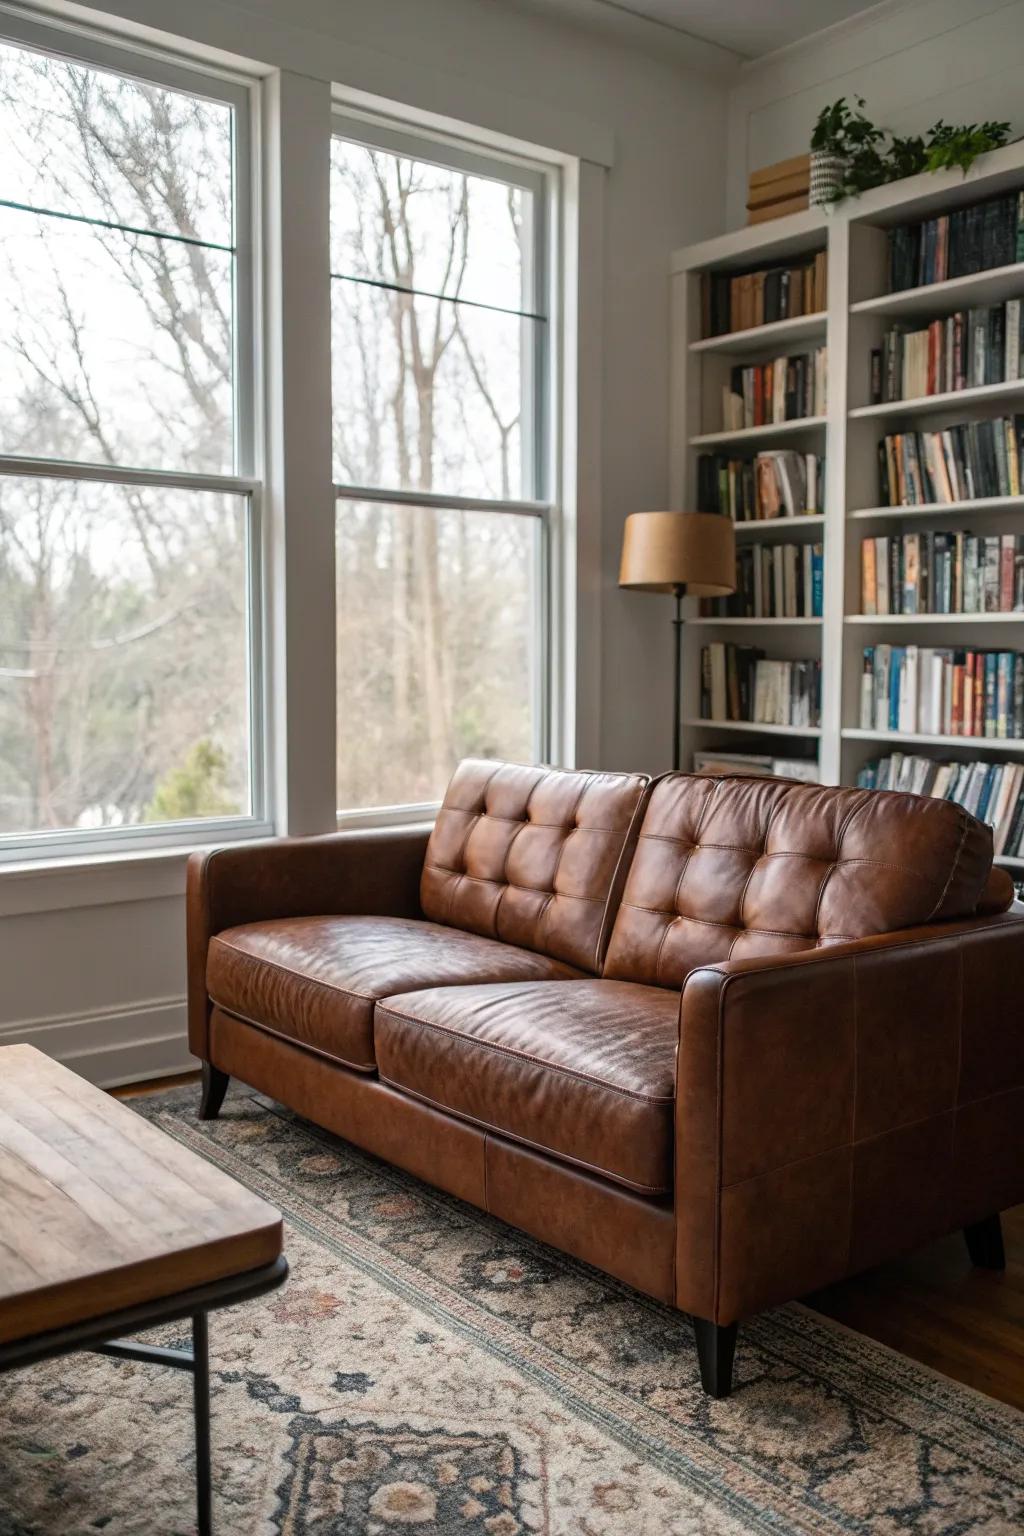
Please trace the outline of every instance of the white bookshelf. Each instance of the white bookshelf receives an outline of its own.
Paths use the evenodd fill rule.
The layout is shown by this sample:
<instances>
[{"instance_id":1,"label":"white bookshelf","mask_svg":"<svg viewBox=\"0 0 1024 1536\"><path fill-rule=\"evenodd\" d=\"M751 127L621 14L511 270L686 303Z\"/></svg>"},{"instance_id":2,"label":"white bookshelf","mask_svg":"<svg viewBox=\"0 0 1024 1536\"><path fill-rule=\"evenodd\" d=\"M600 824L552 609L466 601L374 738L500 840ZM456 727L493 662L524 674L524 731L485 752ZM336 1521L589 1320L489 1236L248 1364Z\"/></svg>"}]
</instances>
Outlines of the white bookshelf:
<instances>
[{"instance_id":1,"label":"white bookshelf","mask_svg":"<svg viewBox=\"0 0 1024 1536\"><path fill-rule=\"evenodd\" d=\"M1024 297L1024 262L897 293L887 293L887 229L1024 187L1024 144L1014 144L979 159L965 178L956 172L910 178L844 202L828 212L813 210L724 235L678 251L672 256L671 505L683 509L696 506L696 463L699 453L735 449L739 458L776 444L826 454L825 514L736 524L737 542L822 542L824 549L823 618L813 621L698 619L694 601L685 643L682 760L717 745L775 752L800 757L817 750L820 776L825 783L852 783L865 762L896 750L951 760L1019 761L1024 741L891 733L859 729L860 689L864 646L884 642L1024 649L1024 616L1017 614L864 615L860 611L860 545L864 536L913 530L1024 531L1024 496L902 507L878 506L877 443L888 430L936 428L957 421L1024 411L1024 380L880 405L870 401L870 354L894 320L922 323L969 307ZM812 730L700 719L700 648L714 638L759 646L772 658L822 660L821 729ZM708 271L745 271L824 250L828 252L828 302L825 312L707 339L701 335L701 275ZM828 402L825 416L740 431L721 431L721 385L737 362L762 362L786 353L810 351L824 342L828 349ZM1002 860L1007 867L1024 869L1024 860Z\"/></svg>"}]
</instances>

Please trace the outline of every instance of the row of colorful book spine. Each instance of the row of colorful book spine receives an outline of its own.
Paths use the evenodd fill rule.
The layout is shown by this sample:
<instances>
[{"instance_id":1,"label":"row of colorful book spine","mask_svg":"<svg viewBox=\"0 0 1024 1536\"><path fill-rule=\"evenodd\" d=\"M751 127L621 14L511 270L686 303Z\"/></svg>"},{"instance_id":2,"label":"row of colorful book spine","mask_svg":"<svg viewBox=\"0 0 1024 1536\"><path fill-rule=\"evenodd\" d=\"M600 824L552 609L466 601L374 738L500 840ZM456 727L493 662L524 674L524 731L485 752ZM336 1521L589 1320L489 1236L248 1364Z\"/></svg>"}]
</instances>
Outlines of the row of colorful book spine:
<instances>
[{"instance_id":1,"label":"row of colorful book spine","mask_svg":"<svg viewBox=\"0 0 1024 1536\"><path fill-rule=\"evenodd\" d=\"M881 347L871 351L871 398L873 403L893 402L1017 380L1022 377L1022 352L1024 348L1024 308L1020 299L1011 299L1004 304L976 308L934 320L924 327L909 329L898 324L885 333Z\"/></svg>"},{"instance_id":2,"label":"row of colorful book spine","mask_svg":"<svg viewBox=\"0 0 1024 1536\"><path fill-rule=\"evenodd\" d=\"M943 735L998 739L1019 739L1024 733L1024 656L1021 652L880 644L864 648L860 706L860 729L908 734Z\"/></svg>"},{"instance_id":3,"label":"row of colorful book spine","mask_svg":"<svg viewBox=\"0 0 1024 1536\"><path fill-rule=\"evenodd\" d=\"M881 503L890 506L909 506L1021 494L1021 458L1024 453L1024 415L960 423L941 430L889 434L879 442L879 474Z\"/></svg>"},{"instance_id":4,"label":"row of colorful book spine","mask_svg":"<svg viewBox=\"0 0 1024 1536\"><path fill-rule=\"evenodd\" d=\"M760 619L821 617L823 592L823 544L783 543L741 547L737 553L737 587L735 593L724 599L702 599L701 613L709 617L736 617Z\"/></svg>"},{"instance_id":5,"label":"row of colorful book spine","mask_svg":"<svg viewBox=\"0 0 1024 1536\"><path fill-rule=\"evenodd\" d=\"M827 348L819 347L812 352L788 355L760 363L736 367L731 370L729 383L723 386L723 430L732 431L823 415L827 406Z\"/></svg>"},{"instance_id":6,"label":"row of colorful book spine","mask_svg":"<svg viewBox=\"0 0 1024 1536\"><path fill-rule=\"evenodd\" d=\"M713 642L701 649L701 714L704 719L802 728L818 726L820 719L820 663L817 659L789 660L769 659L760 648Z\"/></svg>"},{"instance_id":7,"label":"row of colorful book spine","mask_svg":"<svg viewBox=\"0 0 1024 1536\"><path fill-rule=\"evenodd\" d=\"M857 786L870 789L894 790L954 801L993 828L993 850L996 857L1019 858L1024 856L1024 763L971 761L967 762L943 762L917 755L895 753L864 765L857 775Z\"/></svg>"},{"instance_id":8,"label":"row of colorful book spine","mask_svg":"<svg viewBox=\"0 0 1024 1536\"><path fill-rule=\"evenodd\" d=\"M867 615L1024 612L1024 534L975 535L965 531L930 531L893 536L875 536L861 540L861 612Z\"/></svg>"}]
</instances>

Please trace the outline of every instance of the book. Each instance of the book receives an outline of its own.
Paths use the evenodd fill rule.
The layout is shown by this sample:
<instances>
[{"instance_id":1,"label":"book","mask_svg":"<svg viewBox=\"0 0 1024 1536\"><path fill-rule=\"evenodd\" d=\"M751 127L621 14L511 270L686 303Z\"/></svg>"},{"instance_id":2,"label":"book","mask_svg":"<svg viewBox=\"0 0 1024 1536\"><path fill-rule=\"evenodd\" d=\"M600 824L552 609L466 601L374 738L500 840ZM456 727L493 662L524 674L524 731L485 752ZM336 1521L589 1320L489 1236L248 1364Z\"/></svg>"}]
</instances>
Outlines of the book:
<instances>
[{"instance_id":1,"label":"book","mask_svg":"<svg viewBox=\"0 0 1024 1536\"><path fill-rule=\"evenodd\" d=\"M736 591L727 597L701 600L700 611L703 617L779 618L821 617L823 592L823 544L767 543L755 545L741 545L737 552Z\"/></svg>"},{"instance_id":2,"label":"book","mask_svg":"<svg viewBox=\"0 0 1024 1536\"><path fill-rule=\"evenodd\" d=\"M714 642L701 649L701 715L704 719L795 727L817 727L820 720L820 662L815 659L781 660L767 658L762 650L753 647Z\"/></svg>"},{"instance_id":3,"label":"book","mask_svg":"<svg viewBox=\"0 0 1024 1536\"><path fill-rule=\"evenodd\" d=\"M723 385L722 430L737 430L823 414L826 409L826 350L823 346L812 353L791 354L758 364L733 367L728 383Z\"/></svg>"},{"instance_id":4,"label":"book","mask_svg":"<svg viewBox=\"0 0 1024 1536\"><path fill-rule=\"evenodd\" d=\"M866 537L861 542L861 612L867 615L1024 612L1024 534L975 536L965 531L929 530L923 533Z\"/></svg>"},{"instance_id":5,"label":"book","mask_svg":"<svg viewBox=\"0 0 1024 1536\"><path fill-rule=\"evenodd\" d=\"M864 649L860 703L860 728L914 734L1014 739L1024 739L1024 652L878 644Z\"/></svg>"},{"instance_id":6,"label":"book","mask_svg":"<svg viewBox=\"0 0 1024 1536\"><path fill-rule=\"evenodd\" d=\"M1021 378L1024 347L1021 300L1015 299L1002 304L961 311L914 329L897 322L884 333L881 346L870 353L870 396L873 404L918 398Z\"/></svg>"},{"instance_id":7,"label":"book","mask_svg":"<svg viewBox=\"0 0 1024 1536\"><path fill-rule=\"evenodd\" d=\"M959 761L943 763L923 756L894 753L865 764L857 775L857 787L875 790L896 790L954 801L991 826L993 831L993 849L995 857L1020 858L1024 853L1024 763L1014 762Z\"/></svg>"},{"instance_id":8,"label":"book","mask_svg":"<svg viewBox=\"0 0 1024 1536\"><path fill-rule=\"evenodd\" d=\"M792 265L780 264L744 272L712 271L703 273L701 279L701 307L703 336L712 337L823 310L827 301L827 255L823 250Z\"/></svg>"},{"instance_id":9,"label":"book","mask_svg":"<svg viewBox=\"0 0 1024 1536\"><path fill-rule=\"evenodd\" d=\"M751 458L732 457L722 454L700 454L697 461L697 510L725 514L740 522L798 516L823 512L824 462L823 457L789 450L764 451Z\"/></svg>"},{"instance_id":10,"label":"book","mask_svg":"<svg viewBox=\"0 0 1024 1536\"><path fill-rule=\"evenodd\" d=\"M880 441L878 456L880 501L886 506L907 506L933 502L947 504L960 500L1021 495L1021 463L1024 415L967 421L940 430L889 434Z\"/></svg>"},{"instance_id":11,"label":"book","mask_svg":"<svg viewBox=\"0 0 1024 1536\"><path fill-rule=\"evenodd\" d=\"M1011 191L924 221L898 225L888 232L888 271L890 292L936 283L1024 260L1024 194Z\"/></svg>"}]
</instances>

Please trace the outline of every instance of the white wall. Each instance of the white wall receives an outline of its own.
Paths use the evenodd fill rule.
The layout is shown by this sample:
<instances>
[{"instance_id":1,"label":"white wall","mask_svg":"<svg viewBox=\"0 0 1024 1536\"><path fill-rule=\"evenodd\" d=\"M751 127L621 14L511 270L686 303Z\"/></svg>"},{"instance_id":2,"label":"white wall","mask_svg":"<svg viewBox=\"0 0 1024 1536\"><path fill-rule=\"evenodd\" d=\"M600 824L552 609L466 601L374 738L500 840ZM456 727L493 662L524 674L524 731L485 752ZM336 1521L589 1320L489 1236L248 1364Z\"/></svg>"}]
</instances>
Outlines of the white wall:
<instances>
[{"instance_id":1,"label":"white wall","mask_svg":"<svg viewBox=\"0 0 1024 1536\"><path fill-rule=\"evenodd\" d=\"M870 118L900 133L923 131L942 118L949 123L1009 119L1015 136L1024 132L1024 0L892 0L857 20L829 29L807 42L745 67L729 96L728 228L743 225L748 171L807 150L812 125L821 106L841 96L863 95Z\"/></svg>"},{"instance_id":2,"label":"white wall","mask_svg":"<svg viewBox=\"0 0 1024 1536\"><path fill-rule=\"evenodd\" d=\"M352 87L611 165L584 178L596 195L585 215L581 266L586 356L595 375L584 380L583 459L590 452L600 473L583 481L579 518L601 561L583 574L584 754L596 766L662 769L670 756L670 614L661 601L618 593L615 583L621 523L628 510L665 506L667 493L668 253L672 247L717 232L724 224L726 78L733 70L730 56L602 8L574 8L599 24L587 28L538 0L250 0L238 5L213 0L109 0L92 13L157 28L279 68ZM183 860L166 857L59 875L0 873L0 1042L29 1038L104 1083L185 1067Z\"/></svg>"}]
</instances>

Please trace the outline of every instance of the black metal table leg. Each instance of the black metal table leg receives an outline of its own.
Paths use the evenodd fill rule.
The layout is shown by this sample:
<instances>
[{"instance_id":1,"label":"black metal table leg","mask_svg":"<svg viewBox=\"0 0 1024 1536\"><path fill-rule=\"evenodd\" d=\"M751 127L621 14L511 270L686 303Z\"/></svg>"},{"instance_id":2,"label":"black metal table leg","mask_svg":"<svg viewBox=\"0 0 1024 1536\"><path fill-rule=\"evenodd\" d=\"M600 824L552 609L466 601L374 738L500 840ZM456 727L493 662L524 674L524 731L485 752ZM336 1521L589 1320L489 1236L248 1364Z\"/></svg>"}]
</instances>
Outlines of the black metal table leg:
<instances>
[{"instance_id":1,"label":"black metal table leg","mask_svg":"<svg viewBox=\"0 0 1024 1536\"><path fill-rule=\"evenodd\" d=\"M197 1312L193 1318L193 1390L195 1429L197 1520L198 1536L212 1536L212 1488L210 1442L210 1394L208 1336L208 1318L206 1312Z\"/></svg>"}]
</instances>

